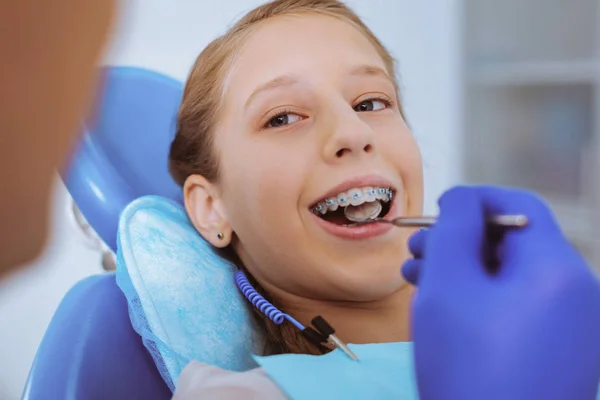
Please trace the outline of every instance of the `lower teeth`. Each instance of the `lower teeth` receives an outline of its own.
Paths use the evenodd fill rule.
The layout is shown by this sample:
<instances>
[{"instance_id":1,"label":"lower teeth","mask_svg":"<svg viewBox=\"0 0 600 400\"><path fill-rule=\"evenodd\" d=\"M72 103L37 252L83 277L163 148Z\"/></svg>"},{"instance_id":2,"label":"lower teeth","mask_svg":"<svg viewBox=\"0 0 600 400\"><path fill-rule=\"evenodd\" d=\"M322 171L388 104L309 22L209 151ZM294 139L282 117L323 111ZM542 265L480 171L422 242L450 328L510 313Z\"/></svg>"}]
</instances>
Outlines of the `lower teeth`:
<instances>
[{"instance_id":1,"label":"lower teeth","mask_svg":"<svg viewBox=\"0 0 600 400\"><path fill-rule=\"evenodd\" d=\"M382 211L382 206L380 201L376 201L372 202L366 202L361 205L355 206L350 205L344 208L344 214L346 218L350 221L355 222L363 222L374 219L378 217Z\"/></svg>"}]
</instances>

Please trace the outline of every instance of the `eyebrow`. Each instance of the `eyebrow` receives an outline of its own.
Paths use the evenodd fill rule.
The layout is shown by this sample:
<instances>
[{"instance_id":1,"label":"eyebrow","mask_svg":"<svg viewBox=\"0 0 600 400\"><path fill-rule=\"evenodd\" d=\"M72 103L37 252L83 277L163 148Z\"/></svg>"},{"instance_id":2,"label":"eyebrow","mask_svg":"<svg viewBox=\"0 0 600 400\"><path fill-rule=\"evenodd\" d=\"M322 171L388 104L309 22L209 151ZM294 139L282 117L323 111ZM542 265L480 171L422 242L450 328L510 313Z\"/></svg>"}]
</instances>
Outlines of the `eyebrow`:
<instances>
[{"instance_id":1,"label":"eyebrow","mask_svg":"<svg viewBox=\"0 0 600 400\"><path fill-rule=\"evenodd\" d=\"M368 76L381 77L389 80L393 80L392 79L387 72L383 69L377 66L367 65L360 65L350 70L350 76Z\"/></svg>"},{"instance_id":2,"label":"eyebrow","mask_svg":"<svg viewBox=\"0 0 600 400\"><path fill-rule=\"evenodd\" d=\"M261 85L254 90L247 100L245 104L245 109L260 93L282 87L292 86L299 82L298 76L292 75L282 75L271 80Z\"/></svg>"},{"instance_id":3,"label":"eyebrow","mask_svg":"<svg viewBox=\"0 0 600 400\"><path fill-rule=\"evenodd\" d=\"M252 101L260 94L263 92L284 87L293 86L299 82L299 78L295 75L282 75L262 84L255 89L246 101L244 108L247 108ZM351 69L349 75L354 76L367 76L380 77L388 80L393 83L393 80L385 70L377 66L367 65L360 65Z\"/></svg>"}]
</instances>

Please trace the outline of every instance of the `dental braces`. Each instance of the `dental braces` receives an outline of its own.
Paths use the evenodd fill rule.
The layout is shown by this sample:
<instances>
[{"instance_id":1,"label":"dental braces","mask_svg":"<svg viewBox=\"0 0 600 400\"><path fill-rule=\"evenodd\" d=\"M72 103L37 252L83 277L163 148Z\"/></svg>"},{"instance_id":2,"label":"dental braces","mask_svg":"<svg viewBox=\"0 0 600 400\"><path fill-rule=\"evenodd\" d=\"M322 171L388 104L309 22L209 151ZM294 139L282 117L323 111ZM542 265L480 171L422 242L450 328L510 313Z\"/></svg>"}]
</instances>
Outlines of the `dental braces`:
<instances>
[{"instance_id":1,"label":"dental braces","mask_svg":"<svg viewBox=\"0 0 600 400\"><path fill-rule=\"evenodd\" d=\"M393 192L391 188L370 188L362 191L356 191L350 195L351 194L344 194L335 198L329 198L319 203L310 210L316 214L324 214L329 208L334 206L337 204L338 207L345 207L349 205L351 200L356 200L361 199L363 195L369 195L374 196L377 200L381 200L385 202L393 200Z\"/></svg>"}]
</instances>

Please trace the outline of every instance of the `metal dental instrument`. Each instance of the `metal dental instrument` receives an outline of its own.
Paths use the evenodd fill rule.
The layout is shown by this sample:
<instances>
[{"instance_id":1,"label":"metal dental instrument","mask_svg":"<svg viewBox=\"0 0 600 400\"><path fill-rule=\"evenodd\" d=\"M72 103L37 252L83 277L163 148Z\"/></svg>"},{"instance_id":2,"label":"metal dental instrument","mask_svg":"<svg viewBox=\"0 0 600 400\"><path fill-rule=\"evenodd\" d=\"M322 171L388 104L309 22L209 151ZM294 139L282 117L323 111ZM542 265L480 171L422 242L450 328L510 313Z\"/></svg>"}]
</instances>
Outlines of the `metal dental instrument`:
<instances>
[{"instance_id":1,"label":"metal dental instrument","mask_svg":"<svg viewBox=\"0 0 600 400\"><path fill-rule=\"evenodd\" d=\"M348 226L358 226L377 222L393 224L398 227L429 227L435 224L437 220L437 217L418 216L420 217L401 217L389 220L382 218L372 218L361 221L353 221L353 224L348 224ZM500 215L489 217L489 223L495 226L506 228L516 228L518 229L527 226L528 222L527 216L520 214L514 215Z\"/></svg>"},{"instance_id":2,"label":"metal dental instrument","mask_svg":"<svg viewBox=\"0 0 600 400\"><path fill-rule=\"evenodd\" d=\"M328 348L333 349L338 348L354 361L358 361L358 358L355 353L350 350L346 344L342 341L335 335L335 331L332 326L327 323L323 317L317 315L311 322L312 324L321 335L326 340L326 344Z\"/></svg>"},{"instance_id":3,"label":"metal dental instrument","mask_svg":"<svg viewBox=\"0 0 600 400\"><path fill-rule=\"evenodd\" d=\"M288 314L283 313L256 291L251 284L243 271L239 270L235 272L235 282L242 294L262 313L277 325L281 324L286 320L293 325L309 340L317 346L321 346L333 350L338 348L346 354L351 360L358 361L358 357L349 349L347 345L336 336L333 328L323 317L319 316L313 318L312 323L314 327L308 326L304 326Z\"/></svg>"}]
</instances>

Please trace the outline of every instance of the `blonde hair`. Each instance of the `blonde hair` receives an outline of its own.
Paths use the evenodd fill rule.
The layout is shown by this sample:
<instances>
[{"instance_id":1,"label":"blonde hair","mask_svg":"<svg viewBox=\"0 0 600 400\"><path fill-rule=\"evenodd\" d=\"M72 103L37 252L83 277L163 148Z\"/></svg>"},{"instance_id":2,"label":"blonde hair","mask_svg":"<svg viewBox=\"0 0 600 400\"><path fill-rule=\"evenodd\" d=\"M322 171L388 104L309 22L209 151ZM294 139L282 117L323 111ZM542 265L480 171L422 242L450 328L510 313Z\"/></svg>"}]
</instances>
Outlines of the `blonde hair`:
<instances>
[{"instance_id":1,"label":"blonde hair","mask_svg":"<svg viewBox=\"0 0 600 400\"><path fill-rule=\"evenodd\" d=\"M373 33L349 7L339 0L275 0L258 7L248 13L224 34L209 44L198 57L187 80L178 116L178 125L176 135L170 149L169 166L173 178L182 186L190 175L201 175L211 182L217 182L219 178L219 161L213 147L214 137L214 128L218 118L227 79L235 62L235 58L240 51L249 35L261 22L275 17L308 14L315 14L333 17L351 24L371 42L384 63L388 74L393 77L396 91L397 104L400 104L398 86L395 77L395 60ZM309 342L294 328L284 323L278 327L256 309L256 315L267 334L267 353L273 354L286 353L297 353L320 354L323 350ZM250 275L251 282L260 293L276 305L276 299L271 298ZM245 269L237 259L240 268ZM228 256L235 258L234 253Z\"/></svg>"}]
</instances>

